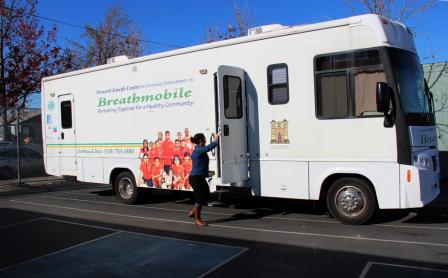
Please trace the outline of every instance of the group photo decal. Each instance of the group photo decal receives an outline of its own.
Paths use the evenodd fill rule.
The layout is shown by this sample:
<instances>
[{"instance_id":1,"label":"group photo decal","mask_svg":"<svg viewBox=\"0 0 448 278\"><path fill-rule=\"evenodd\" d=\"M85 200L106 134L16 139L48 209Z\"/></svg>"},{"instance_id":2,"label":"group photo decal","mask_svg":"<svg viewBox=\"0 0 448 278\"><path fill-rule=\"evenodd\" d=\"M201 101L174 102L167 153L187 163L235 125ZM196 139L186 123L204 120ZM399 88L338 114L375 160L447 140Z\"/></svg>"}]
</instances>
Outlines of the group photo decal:
<instances>
[{"instance_id":1,"label":"group photo decal","mask_svg":"<svg viewBox=\"0 0 448 278\"><path fill-rule=\"evenodd\" d=\"M140 176L138 180L138 185L153 188L184 190L192 190L188 180L192 165L191 154L194 148L194 144L190 140L190 132L188 127L182 131L178 131L173 135L169 130L163 131L159 131L156 138L152 139L144 139L138 157L140 160Z\"/></svg>"}]
</instances>

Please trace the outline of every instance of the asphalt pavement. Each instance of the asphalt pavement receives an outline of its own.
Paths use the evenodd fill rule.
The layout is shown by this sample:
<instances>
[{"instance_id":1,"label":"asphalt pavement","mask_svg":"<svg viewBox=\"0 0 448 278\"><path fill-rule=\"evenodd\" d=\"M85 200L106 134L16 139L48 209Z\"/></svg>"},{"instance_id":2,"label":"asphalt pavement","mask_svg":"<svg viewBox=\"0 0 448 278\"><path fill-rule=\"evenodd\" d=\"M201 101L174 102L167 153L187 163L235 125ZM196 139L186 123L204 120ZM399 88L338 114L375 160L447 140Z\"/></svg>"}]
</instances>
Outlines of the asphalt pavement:
<instances>
[{"instance_id":1,"label":"asphalt pavement","mask_svg":"<svg viewBox=\"0 0 448 278\"><path fill-rule=\"evenodd\" d=\"M0 277L91 277L255 277L395 277L400 274L409 277L448 277L448 183L442 184L442 193L435 202L424 208L411 210L382 211L369 225L356 226L343 224L330 217L314 202L265 198L256 198L208 207L204 208L203 217L210 225L206 228L196 227L187 215L193 204L191 194L187 192L150 191L146 193L138 205L124 205L117 200L108 186L70 182L55 183L0 188Z\"/></svg>"}]
</instances>

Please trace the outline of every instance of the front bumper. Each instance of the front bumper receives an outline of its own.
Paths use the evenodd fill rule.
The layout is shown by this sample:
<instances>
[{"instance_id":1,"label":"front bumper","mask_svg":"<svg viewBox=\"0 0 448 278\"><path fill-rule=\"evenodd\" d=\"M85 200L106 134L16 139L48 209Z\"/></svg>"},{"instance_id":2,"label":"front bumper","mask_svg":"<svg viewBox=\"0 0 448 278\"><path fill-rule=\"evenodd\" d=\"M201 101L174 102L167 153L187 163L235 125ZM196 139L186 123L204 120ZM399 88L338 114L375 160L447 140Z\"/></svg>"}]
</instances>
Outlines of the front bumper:
<instances>
[{"instance_id":1,"label":"front bumper","mask_svg":"<svg viewBox=\"0 0 448 278\"><path fill-rule=\"evenodd\" d=\"M440 170L435 171L407 165L400 165L400 208L417 208L422 207L434 200L440 194Z\"/></svg>"}]
</instances>

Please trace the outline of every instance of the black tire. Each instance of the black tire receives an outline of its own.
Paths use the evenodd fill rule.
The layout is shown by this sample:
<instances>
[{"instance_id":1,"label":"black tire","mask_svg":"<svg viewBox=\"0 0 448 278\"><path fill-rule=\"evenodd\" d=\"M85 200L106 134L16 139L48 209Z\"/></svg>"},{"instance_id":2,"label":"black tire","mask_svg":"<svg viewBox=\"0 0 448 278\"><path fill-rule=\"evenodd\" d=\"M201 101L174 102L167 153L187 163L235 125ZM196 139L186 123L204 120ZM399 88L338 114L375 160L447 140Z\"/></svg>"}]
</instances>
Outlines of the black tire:
<instances>
[{"instance_id":1,"label":"black tire","mask_svg":"<svg viewBox=\"0 0 448 278\"><path fill-rule=\"evenodd\" d=\"M370 220L376 211L376 199L375 194L369 184L364 180L356 178L342 178L335 181L330 187L327 193L327 208L330 214L334 217L345 223L352 224L363 224Z\"/></svg>"},{"instance_id":2,"label":"black tire","mask_svg":"<svg viewBox=\"0 0 448 278\"><path fill-rule=\"evenodd\" d=\"M136 203L138 199L138 188L137 188L134 176L131 172L127 171L124 171L119 174L116 178L114 182L114 184L115 194L120 201L126 204L127 204L131 205Z\"/></svg>"}]
</instances>

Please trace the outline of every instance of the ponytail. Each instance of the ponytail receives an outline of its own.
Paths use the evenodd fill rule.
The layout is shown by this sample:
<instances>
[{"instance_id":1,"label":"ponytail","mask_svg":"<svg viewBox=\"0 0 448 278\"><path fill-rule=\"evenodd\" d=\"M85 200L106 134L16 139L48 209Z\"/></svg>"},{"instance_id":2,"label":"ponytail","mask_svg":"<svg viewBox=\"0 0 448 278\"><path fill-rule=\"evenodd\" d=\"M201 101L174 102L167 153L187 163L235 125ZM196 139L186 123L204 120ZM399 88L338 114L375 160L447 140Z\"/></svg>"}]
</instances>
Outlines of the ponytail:
<instances>
[{"instance_id":1,"label":"ponytail","mask_svg":"<svg viewBox=\"0 0 448 278\"><path fill-rule=\"evenodd\" d=\"M198 133L193 136L195 137L191 137L190 140L193 143L197 145L198 145L204 140L205 142L205 135L202 133Z\"/></svg>"}]
</instances>

